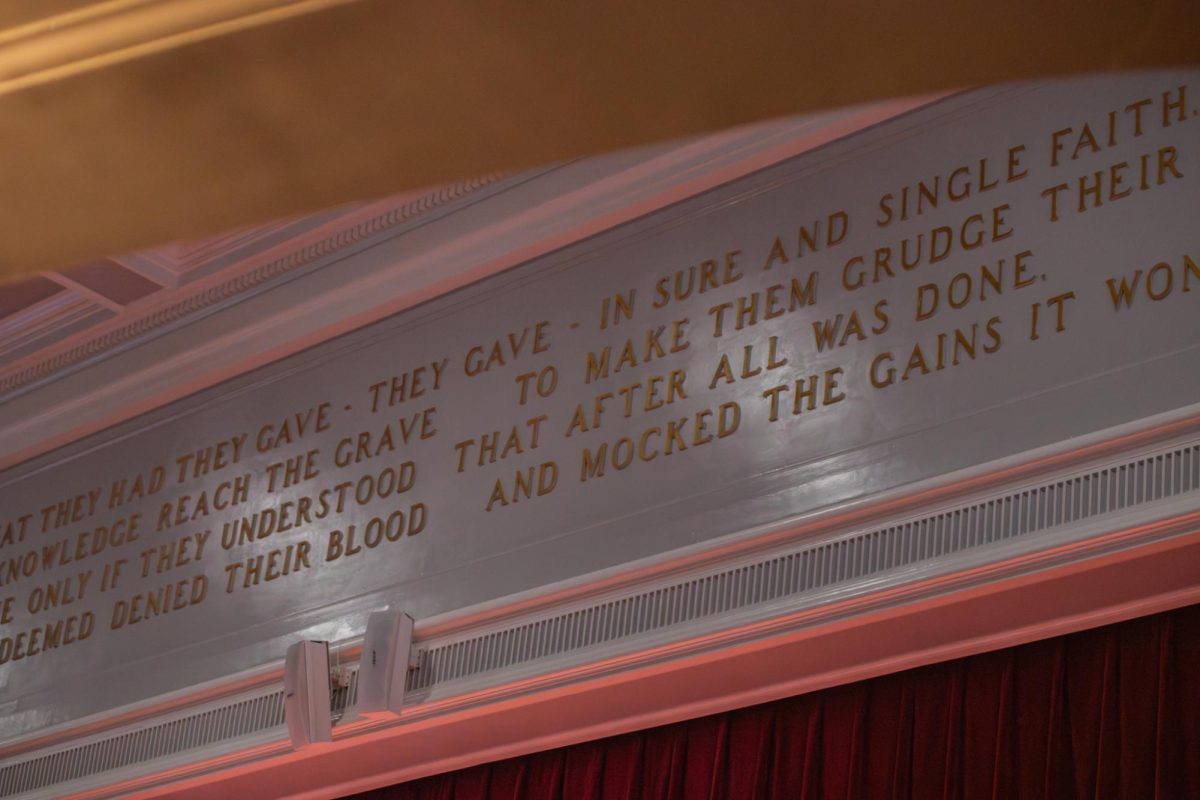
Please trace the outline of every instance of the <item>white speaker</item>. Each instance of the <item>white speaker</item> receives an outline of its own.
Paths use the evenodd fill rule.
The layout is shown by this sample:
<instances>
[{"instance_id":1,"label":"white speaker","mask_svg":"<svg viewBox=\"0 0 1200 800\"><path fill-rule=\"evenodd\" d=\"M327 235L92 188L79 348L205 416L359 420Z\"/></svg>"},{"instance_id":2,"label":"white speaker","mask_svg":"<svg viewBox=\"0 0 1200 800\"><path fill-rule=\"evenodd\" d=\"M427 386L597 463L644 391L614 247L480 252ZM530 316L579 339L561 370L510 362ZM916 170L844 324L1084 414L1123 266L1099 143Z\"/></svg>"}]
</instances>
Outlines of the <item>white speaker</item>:
<instances>
[{"instance_id":1,"label":"white speaker","mask_svg":"<svg viewBox=\"0 0 1200 800\"><path fill-rule=\"evenodd\" d=\"M327 642L311 641L301 641L289 647L286 655L284 680L285 692L285 718L291 741L296 748L332 741L330 677L328 647Z\"/></svg>"},{"instance_id":2,"label":"white speaker","mask_svg":"<svg viewBox=\"0 0 1200 800\"><path fill-rule=\"evenodd\" d=\"M358 674L357 709L361 716L396 716L400 714L404 698L414 622L410 616L399 611L388 610L369 614Z\"/></svg>"}]
</instances>

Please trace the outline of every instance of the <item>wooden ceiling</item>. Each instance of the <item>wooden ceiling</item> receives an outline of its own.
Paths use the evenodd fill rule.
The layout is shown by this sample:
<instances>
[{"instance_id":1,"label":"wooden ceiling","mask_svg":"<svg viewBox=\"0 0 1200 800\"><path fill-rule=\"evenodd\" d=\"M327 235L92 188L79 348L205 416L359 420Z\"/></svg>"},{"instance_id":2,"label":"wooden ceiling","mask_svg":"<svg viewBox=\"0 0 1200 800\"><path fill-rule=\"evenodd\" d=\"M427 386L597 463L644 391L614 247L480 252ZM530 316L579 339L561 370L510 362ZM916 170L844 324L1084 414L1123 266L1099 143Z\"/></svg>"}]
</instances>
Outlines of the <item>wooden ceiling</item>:
<instances>
[{"instance_id":1,"label":"wooden ceiling","mask_svg":"<svg viewBox=\"0 0 1200 800\"><path fill-rule=\"evenodd\" d=\"M1036 0L984 4L937 0L914 3L668 3L586 4L415 3L392 0L107 0L100 2L22 0L0 6L0 158L0 275L63 267L396 192L809 110L983 83L1073 72L1195 63L1200 49L1200 5L1193 0L1098 0L1088 3Z\"/></svg>"},{"instance_id":2,"label":"wooden ceiling","mask_svg":"<svg viewBox=\"0 0 1200 800\"><path fill-rule=\"evenodd\" d=\"M336 219L349 202L404 193L384 202L400 203L423 187L810 110L979 83L1060 73L1196 62L1200 49L1200 4L1191 0L1073 3L1018 0L985 6L949 0L886 4L633 4L619 8L573 3L513 7L486 3L403 3L392 0L11 0L0 5L0 283L0 363L10 368L47 348L193 294L207 276L241 270L258 254Z\"/></svg>"}]
</instances>

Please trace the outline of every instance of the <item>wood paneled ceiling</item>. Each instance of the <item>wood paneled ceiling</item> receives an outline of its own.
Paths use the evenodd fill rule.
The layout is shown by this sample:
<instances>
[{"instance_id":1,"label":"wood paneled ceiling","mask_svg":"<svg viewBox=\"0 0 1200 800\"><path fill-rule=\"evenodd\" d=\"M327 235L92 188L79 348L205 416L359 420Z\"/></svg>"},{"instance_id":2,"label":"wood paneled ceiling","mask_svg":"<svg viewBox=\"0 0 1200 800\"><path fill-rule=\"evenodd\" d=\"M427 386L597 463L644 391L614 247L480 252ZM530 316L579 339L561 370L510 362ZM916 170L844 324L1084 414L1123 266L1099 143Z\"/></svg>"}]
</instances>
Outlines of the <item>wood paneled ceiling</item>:
<instances>
[{"instance_id":1,"label":"wood paneled ceiling","mask_svg":"<svg viewBox=\"0 0 1200 800\"><path fill-rule=\"evenodd\" d=\"M1016 0L990 4L935 0L914 3L791 3L593 4L414 3L383 0L19 0L0 4L0 259L0 275L14 275L87 263L114 253L138 251L368 198L816 109L1005 80L1075 72L1195 63L1200 52L1200 5L1193 0Z\"/></svg>"}]
</instances>

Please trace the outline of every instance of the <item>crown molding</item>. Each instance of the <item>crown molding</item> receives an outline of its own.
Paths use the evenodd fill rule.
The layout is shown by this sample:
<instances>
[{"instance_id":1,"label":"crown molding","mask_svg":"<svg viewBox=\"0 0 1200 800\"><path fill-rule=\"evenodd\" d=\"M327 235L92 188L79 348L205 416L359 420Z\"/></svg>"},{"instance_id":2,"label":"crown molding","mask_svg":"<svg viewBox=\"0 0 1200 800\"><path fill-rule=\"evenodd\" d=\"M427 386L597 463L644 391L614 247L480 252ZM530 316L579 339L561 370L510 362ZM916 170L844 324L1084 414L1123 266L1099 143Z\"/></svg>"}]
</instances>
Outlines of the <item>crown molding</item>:
<instances>
[{"instance_id":1,"label":"crown molding","mask_svg":"<svg viewBox=\"0 0 1200 800\"><path fill-rule=\"evenodd\" d=\"M395 207L396 198L367 206L248 255L237 266L196 280L162 306L152 303L138 309L136 320L123 316L63 340L0 371L0 402L6 411L0 426L0 469L4 469L284 357L743 176L939 99L926 96L759 124L695 139L586 159L505 178L495 176L456 184Z\"/></svg>"},{"instance_id":2,"label":"crown molding","mask_svg":"<svg viewBox=\"0 0 1200 800\"><path fill-rule=\"evenodd\" d=\"M73 337L28 359L18 361L0 373L0 397L29 386L135 340L278 279L289 273L380 235L427 212L464 197L495 182L499 176L489 176L443 187L362 220L352 217L351 224L338 226L335 230L314 241L229 276L222 272L216 282L199 282L183 295L171 294L166 303L143 311L132 318L121 316L87 331L80 337Z\"/></svg>"},{"instance_id":3,"label":"crown molding","mask_svg":"<svg viewBox=\"0 0 1200 800\"><path fill-rule=\"evenodd\" d=\"M635 565L580 578L569 595L550 588L527 598L510 598L503 613L482 619L470 609L417 623L414 648L418 655L401 717L375 720L356 715L352 691L335 703L334 743L319 751L294 752L281 725L267 720L247 733L230 722L220 736L203 737L207 719L231 720L248 702L274 708L282 703L282 669L277 663L103 714L0 742L0 751L21 799L245 796L264 781L288 797L333 798L471 765L737 708L1189 605L1200 598L1194 563L1200 548L1200 506L1193 472L1185 485L1158 472L1160 493L1148 491L1132 502L1117 499L1069 521L1035 515L1028 529L990 542L963 539L964 546L867 575L834 577L820 587L786 593L781 582L747 568L806 550L833 547L876 530L893 533L928 519L960 519L967 508L1018 495L1045 497L1043 490L1104 472L1135 483L1137 466L1200 447L1200 419L1195 407L1020 454L821 513L801 526L784 524L773 538L759 533L726 546L659 558L652 573ZM653 615L627 613L605 618L603 609L687 584L712 593L694 601L672 600ZM571 617L590 621L570 630L571 645L545 655L522 630ZM177 733L163 753L146 754L128 739L140 731L171 725ZM362 649L358 637L334 643L339 659L354 671ZM748 582L737 592L721 590L715 579L736 571ZM90 768L55 778L53 758Z\"/></svg>"}]
</instances>

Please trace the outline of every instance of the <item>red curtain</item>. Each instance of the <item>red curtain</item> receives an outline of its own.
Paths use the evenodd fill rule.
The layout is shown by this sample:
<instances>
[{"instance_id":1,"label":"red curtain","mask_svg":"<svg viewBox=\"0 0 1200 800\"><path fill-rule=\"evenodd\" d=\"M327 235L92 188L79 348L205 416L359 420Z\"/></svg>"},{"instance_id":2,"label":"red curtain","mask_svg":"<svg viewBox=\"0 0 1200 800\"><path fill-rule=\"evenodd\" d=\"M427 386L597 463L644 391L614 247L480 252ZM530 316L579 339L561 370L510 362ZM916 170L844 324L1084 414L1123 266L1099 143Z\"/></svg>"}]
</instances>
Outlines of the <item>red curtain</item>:
<instances>
[{"instance_id":1,"label":"red curtain","mask_svg":"<svg viewBox=\"0 0 1200 800\"><path fill-rule=\"evenodd\" d=\"M603 800L622 798L915 798L1089 798L1200 798L1200 605L1166 613L703 718L484 765L357 795L354 800Z\"/></svg>"}]
</instances>

